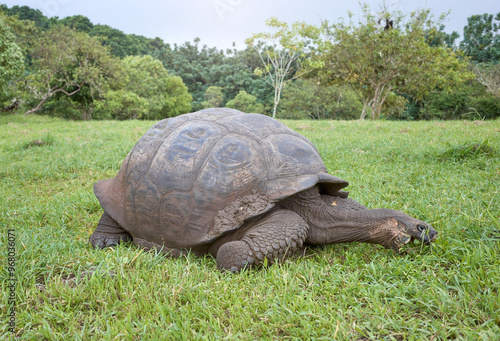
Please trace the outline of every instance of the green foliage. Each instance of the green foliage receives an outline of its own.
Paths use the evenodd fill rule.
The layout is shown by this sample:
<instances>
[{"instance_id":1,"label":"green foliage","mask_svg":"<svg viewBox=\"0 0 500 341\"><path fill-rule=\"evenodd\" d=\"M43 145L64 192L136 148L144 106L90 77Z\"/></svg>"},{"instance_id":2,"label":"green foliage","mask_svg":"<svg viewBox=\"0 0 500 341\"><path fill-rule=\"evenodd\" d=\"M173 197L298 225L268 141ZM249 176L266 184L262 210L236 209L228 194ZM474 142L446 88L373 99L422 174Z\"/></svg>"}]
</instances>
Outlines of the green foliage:
<instances>
[{"instance_id":1,"label":"green foliage","mask_svg":"<svg viewBox=\"0 0 500 341\"><path fill-rule=\"evenodd\" d=\"M41 30L36 26L34 21L28 20L20 20L17 16L11 15L7 15L0 10L0 18L10 29L15 36L15 41L21 50L24 57L25 63L25 68L29 70L32 63L31 52L36 41L40 38L40 34Z\"/></svg>"},{"instance_id":2,"label":"green foliage","mask_svg":"<svg viewBox=\"0 0 500 341\"><path fill-rule=\"evenodd\" d=\"M122 58L127 56L138 55L152 54L154 50L151 45L154 40L145 37L131 34L126 34L119 30L106 25L93 25L89 31L89 35L103 38L103 44L109 48L112 55Z\"/></svg>"},{"instance_id":3,"label":"green foliage","mask_svg":"<svg viewBox=\"0 0 500 341\"><path fill-rule=\"evenodd\" d=\"M58 37L53 33L60 27L70 27L73 32L85 33L108 48L109 54L123 59L128 56L148 55L160 61L170 74L181 77L182 81L172 79L170 91L178 94L166 96L164 109L170 116L187 110L183 82L192 98L191 110L224 105L227 99L235 98L242 91L256 97L258 103L263 105L261 112L268 114L278 113L282 117L311 117L350 118L357 111L363 117L371 114L372 118L421 119L493 118L498 117L500 79L498 58L500 39L498 34L500 13L469 16L460 50L453 51L458 33L445 34L443 25L426 10L408 16L398 12L371 13L368 7L363 7L361 21L325 23L319 28L303 23L288 24L272 17L266 22L270 31L252 35L245 50L229 49L225 51L200 45L199 39L172 47L161 39L128 34L106 25L94 25L86 16L78 15L62 18L46 18L41 11L22 6L0 5L0 18L15 36L15 42L23 54L27 83L10 81L0 100L6 108L36 109L42 102L38 112L72 119L143 117L158 117L162 100L148 102L147 111L141 98L152 98L152 93L142 95L126 85L131 82L116 60L109 59L104 68L74 66L88 76L92 73L101 77L90 77L90 83L80 83L76 72L69 76L68 58L61 57L62 65L68 72L57 71L51 76L41 69L40 52L42 41L56 54ZM295 81L299 74L321 82L319 86ZM68 38L61 37L61 54L71 55ZM277 110L285 82L289 84L289 95L284 94L283 109ZM470 69L478 81L471 85L473 74L465 69L469 59L463 58L464 53L474 62ZM214 98L207 100L212 86L221 89ZM55 92L43 88L42 79L47 79ZM325 97L329 92L333 98L330 104ZM350 85L353 91L347 91L345 85ZM54 84L55 78L65 82ZM118 105L128 105L121 111ZM0 83L5 84L5 78L0 78ZM387 21L393 22L385 29ZM332 89L331 84L341 85Z\"/></svg>"},{"instance_id":4,"label":"green foliage","mask_svg":"<svg viewBox=\"0 0 500 341\"><path fill-rule=\"evenodd\" d=\"M204 108L206 90L211 86L221 87L225 98L234 98L240 90L244 90L258 98L259 102L270 106L272 102L272 94L265 81L254 75L253 70L259 65L260 61L258 56L252 48L241 51L229 50L225 53L218 49L205 46L199 47L199 39L195 39L193 43L187 42L181 45L175 45L173 49L169 46L163 47L156 56L170 72L181 77L188 88L190 93L193 97L192 110L199 110Z\"/></svg>"},{"instance_id":5,"label":"green foliage","mask_svg":"<svg viewBox=\"0 0 500 341\"><path fill-rule=\"evenodd\" d=\"M257 98L243 90L241 90L235 98L231 100L226 103L226 107L236 109L246 113L262 113L263 109L263 105L257 102Z\"/></svg>"},{"instance_id":6,"label":"green foliage","mask_svg":"<svg viewBox=\"0 0 500 341\"><path fill-rule=\"evenodd\" d=\"M357 118L362 109L362 105L354 92L349 87L340 85L322 86L317 84L311 80L304 80L300 79L288 84L284 91L282 103L282 109L278 114L278 118L297 119L305 118L318 119L350 119Z\"/></svg>"},{"instance_id":7,"label":"green foliage","mask_svg":"<svg viewBox=\"0 0 500 341\"><path fill-rule=\"evenodd\" d=\"M299 21L291 26L284 22L272 17L266 21L266 25L270 28L272 32L266 32L255 34L244 42L250 47L253 47L260 57L262 64L261 68L256 68L254 72L274 89L274 99L272 117L276 117L277 110L282 94L283 89L287 81L295 79L302 75L301 68L301 61L305 56L304 51L307 45L303 37L315 36L317 33L317 28Z\"/></svg>"},{"instance_id":8,"label":"green foliage","mask_svg":"<svg viewBox=\"0 0 500 341\"><path fill-rule=\"evenodd\" d=\"M126 78L124 88L127 92L132 92L148 102L147 109L138 116L146 119L161 119L189 112L191 109L191 102L192 98L180 77L172 75L165 69L161 62L147 55L145 56L129 56L123 59L123 65ZM136 105L140 103L135 101Z\"/></svg>"},{"instance_id":9,"label":"green foliage","mask_svg":"<svg viewBox=\"0 0 500 341\"><path fill-rule=\"evenodd\" d=\"M482 86L476 82L470 82L460 87L458 87L449 92L436 92L427 96L420 111L415 112L414 119L445 119L447 120L460 118L461 119L494 119L500 117L500 99L486 92Z\"/></svg>"},{"instance_id":10,"label":"green foliage","mask_svg":"<svg viewBox=\"0 0 500 341\"><path fill-rule=\"evenodd\" d=\"M261 78L254 74L254 70L259 66L261 62L259 57L252 48L248 47L242 51L232 50L228 50L221 65L212 69L215 75L215 84L223 88L224 98L234 98L238 94L240 90L244 90L257 98L258 102L263 104L266 111L272 107L273 99L273 92L271 86Z\"/></svg>"},{"instance_id":11,"label":"green foliage","mask_svg":"<svg viewBox=\"0 0 500 341\"><path fill-rule=\"evenodd\" d=\"M175 49L166 48L159 57L166 69L176 75L182 76L182 80L188 88L190 93L193 97L193 101L192 105L194 111L202 108L206 89L211 85L217 85L213 70L223 63L224 56L222 52L214 48L208 48L204 46L200 49L198 44L200 39L195 39L194 43L187 42L180 46L175 46Z\"/></svg>"},{"instance_id":12,"label":"green foliage","mask_svg":"<svg viewBox=\"0 0 500 341\"><path fill-rule=\"evenodd\" d=\"M2 11L9 16L16 16L19 20L31 22L37 27L45 30L49 28L53 23L53 21L45 16L43 14L40 10L31 8L27 6L19 6L15 5L9 8L5 5L0 5Z\"/></svg>"},{"instance_id":13,"label":"green foliage","mask_svg":"<svg viewBox=\"0 0 500 341\"><path fill-rule=\"evenodd\" d=\"M496 97L500 100L500 63L476 63L471 66L476 77L476 80L484 86L489 93Z\"/></svg>"},{"instance_id":14,"label":"green foliage","mask_svg":"<svg viewBox=\"0 0 500 341\"><path fill-rule=\"evenodd\" d=\"M202 104L204 109L205 108L212 108L221 107L224 100L224 95L222 91L222 87L216 86L209 86L205 92L205 100Z\"/></svg>"},{"instance_id":15,"label":"green foliage","mask_svg":"<svg viewBox=\"0 0 500 341\"><path fill-rule=\"evenodd\" d=\"M460 47L474 62L498 62L500 58L500 37L499 33L500 27L500 12L495 15L486 13L482 15L473 15L468 18L468 23L464 28L464 36L462 42L460 43Z\"/></svg>"},{"instance_id":16,"label":"green foliage","mask_svg":"<svg viewBox=\"0 0 500 341\"><path fill-rule=\"evenodd\" d=\"M466 115L468 119L496 119L500 118L500 99L497 97L490 94L483 94L485 95L470 98L470 104L469 102L470 112Z\"/></svg>"},{"instance_id":17,"label":"green foliage","mask_svg":"<svg viewBox=\"0 0 500 341\"><path fill-rule=\"evenodd\" d=\"M309 63L311 67L315 68L325 84L339 82L350 84L358 93L364 105L361 116L362 120L366 114L366 110L370 105L372 118L378 118L385 102L391 92L407 93L419 99L437 87L444 88L471 78L471 74L466 71L467 64L457 56L455 52L445 45L432 47L428 44L429 32L437 31L435 22L431 18L429 9L411 14L408 20L402 13L394 13L384 12L374 16L365 5L362 20L357 24L340 22L335 24L323 23L322 28L325 38L317 39L318 53ZM386 27L380 24L380 18L394 23Z\"/></svg>"},{"instance_id":18,"label":"green foliage","mask_svg":"<svg viewBox=\"0 0 500 341\"><path fill-rule=\"evenodd\" d=\"M432 47L437 47L446 45L450 48L454 48L456 40L460 37L459 33L455 31L449 34L444 31L445 27L442 23L439 28L434 27L427 31L425 35L426 42Z\"/></svg>"},{"instance_id":19,"label":"green foliage","mask_svg":"<svg viewBox=\"0 0 500 341\"><path fill-rule=\"evenodd\" d=\"M59 20L58 22L63 25L79 31L82 31L88 34L90 34L94 26L92 22L86 17L82 15L76 15L74 16L69 16Z\"/></svg>"},{"instance_id":20,"label":"green foliage","mask_svg":"<svg viewBox=\"0 0 500 341\"><path fill-rule=\"evenodd\" d=\"M15 36L0 17L0 108L4 100L8 99L7 90L9 85L15 78L20 76L24 70L24 59L21 50L15 41Z\"/></svg>"},{"instance_id":21,"label":"green foliage","mask_svg":"<svg viewBox=\"0 0 500 341\"><path fill-rule=\"evenodd\" d=\"M72 120L82 120L82 114L79 109L71 99L65 95L56 94L46 101L39 111L37 113L41 115L46 115L54 117ZM27 98L24 107L31 107L35 106L39 103L31 98ZM92 115L92 118L95 118L95 111Z\"/></svg>"},{"instance_id":22,"label":"green foliage","mask_svg":"<svg viewBox=\"0 0 500 341\"><path fill-rule=\"evenodd\" d=\"M126 119L138 119L143 117L148 112L149 106L149 101L145 98L141 97L133 91L119 90L110 90L105 94L101 100L97 102L96 113L95 118L104 119L117 119L121 120Z\"/></svg>"},{"instance_id":23,"label":"green foliage","mask_svg":"<svg viewBox=\"0 0 500 341\"><path fill-rule=\"evenodd\" d=\"M170 258L126 244L104 250L94 250L87 241L103 212L91 188L94 182L115 176L127 153L154 122L146 121L113 121L75 122L43 116L0 115L0 250L0 316L7 316L9 285L6 261L7 229L14 229L16 238L16 335L23 340L333 340L497 340L500 333L500 250L499 229L500 175L499 171L500 121L492 120L479 125L472 122L312 121L285 121L288 125L303 134L316 145L330 173L349 181L349 196L371 208L385 207L400 210L431 223L439 232L438 240L430 247L418 243L407 245L398 255L377 245L359 243L341 244L305 249L305 256L291 258L269 267L235 274L220 273L212 256L198 257L192 254L177 258ZM452 148L483 142L498 152L494 155L484 154L457 159L437 160L436 155ZM54 143L25 149L25 143L46 139L49 134ZM0 326L0 340L14 339L3 322Z\"/></svg>"},{"instance_id":24,"label":"green foliage","mask_svg":"<svg viewBox=\"0 0 500 341\"><path fill-rule=\"evenodd\" d=\"M88 36L85 32L76 31L68 27L63 26L52 28L44 33L42 37L36 42L32 51L34 72L26 76L26 86L29 94L38 101L37 106L26 113L32 113L38 111L46 101L55 95L63 94L71 98L80 106L82 117L85 121L91 119L93 109L94 99L99 97L107 90L108 82L117 77L119 70L118 60L112 57L106 48L101 45L99 40Z\"/></svg>"}]
</instances>

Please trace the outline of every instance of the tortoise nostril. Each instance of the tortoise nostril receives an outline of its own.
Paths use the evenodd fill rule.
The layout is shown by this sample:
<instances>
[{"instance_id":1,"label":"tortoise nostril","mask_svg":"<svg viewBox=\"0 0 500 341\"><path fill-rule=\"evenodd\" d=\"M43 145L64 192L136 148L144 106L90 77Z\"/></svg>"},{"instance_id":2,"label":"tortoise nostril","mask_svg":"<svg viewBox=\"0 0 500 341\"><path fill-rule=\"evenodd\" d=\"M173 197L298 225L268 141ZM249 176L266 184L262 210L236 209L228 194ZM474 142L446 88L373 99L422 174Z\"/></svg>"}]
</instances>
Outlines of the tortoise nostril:
<instances>
[{"instance_id":1,"label":"tortoise nostril","mask_svg":"<svg viewBox=\"0 0 500 341\"><path fill-rule=\"evenodd\" d=\"M417 230L420 232L426 232L427 230L427 226L423 225L417 225Z\"/></svg>"}]
</instances>

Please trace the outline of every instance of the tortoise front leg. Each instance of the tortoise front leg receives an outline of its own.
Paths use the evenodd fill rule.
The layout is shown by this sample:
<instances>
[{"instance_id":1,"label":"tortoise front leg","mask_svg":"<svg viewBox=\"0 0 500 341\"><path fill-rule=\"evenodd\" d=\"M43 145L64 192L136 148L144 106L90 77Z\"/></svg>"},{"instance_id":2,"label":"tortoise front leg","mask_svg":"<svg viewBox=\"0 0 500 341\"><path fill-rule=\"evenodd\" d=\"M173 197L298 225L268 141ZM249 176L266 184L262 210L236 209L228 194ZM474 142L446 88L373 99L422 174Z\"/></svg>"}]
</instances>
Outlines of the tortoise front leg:
<instances>
[{"instance_id":1,"label":"tortoise front leg","mask_svg":"<svg viewBox=\"0 0 500 341\"><path fill-rule=\"evenodd\" d=\"M101 249L107 247L114 246L123 241L124 242L131 241L132 239L131 235L126 231L105 211L102 216L93 234L90 236L89 241L94 248L99 248Z\"/></svg>"},{"instance_id":2,"label":"tortoise front leg","mask_svg":"<svg viewBox=\"0 0 500 341\"><path fill-rule=\"evenodd\" d=\"M307 234L308 226L306 222L297 214L291 211L285 210L273 210L265 215L261 218L251 223L250 227L242 227L246 232L241 240L235 240L225 243L218 249L216 257L218 268L235 272L247 267L263 264L266 258L269 265L272 263L298 251L302 246Z\"/></svg>"}]
</instances>

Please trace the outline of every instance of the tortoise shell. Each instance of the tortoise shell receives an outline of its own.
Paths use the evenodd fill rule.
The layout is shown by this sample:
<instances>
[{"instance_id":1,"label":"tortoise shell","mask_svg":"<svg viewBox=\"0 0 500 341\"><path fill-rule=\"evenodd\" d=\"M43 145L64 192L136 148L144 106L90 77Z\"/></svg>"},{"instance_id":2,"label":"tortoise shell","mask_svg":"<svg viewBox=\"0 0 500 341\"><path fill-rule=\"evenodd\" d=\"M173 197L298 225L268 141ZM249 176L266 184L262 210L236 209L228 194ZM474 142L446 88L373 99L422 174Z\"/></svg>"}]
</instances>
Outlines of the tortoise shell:
<instances>
[{"instance_id":1,"label":"tortoise shell","mask_svg":"<svg viewBox=\"0 0 500 341\"><path fill-rule=\"evenodd\" d=\"M159 121L140 139L125 159L118 173L114 178L97 182L94 186L95 193L105 211L134 237L173 248L188 248L209 243L225 233L239 228L246 220L266 212L280 200L319 184L322 192L332 194L347 186L347 182L328 174L325 166L316 148L309 140L278 121L262 114L247 114L235 109L208 109Z\"/></svg>"}]
</instances>

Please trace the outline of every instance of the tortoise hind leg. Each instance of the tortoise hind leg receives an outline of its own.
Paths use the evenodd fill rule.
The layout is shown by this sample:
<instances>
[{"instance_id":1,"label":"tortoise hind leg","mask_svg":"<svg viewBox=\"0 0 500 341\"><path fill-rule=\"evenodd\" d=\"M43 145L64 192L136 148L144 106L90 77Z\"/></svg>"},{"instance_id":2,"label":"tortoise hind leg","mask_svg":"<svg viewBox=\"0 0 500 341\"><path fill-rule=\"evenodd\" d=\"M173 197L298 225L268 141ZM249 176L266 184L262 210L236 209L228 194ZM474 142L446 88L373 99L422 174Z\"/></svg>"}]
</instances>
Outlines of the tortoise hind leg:
<instances>
[{"instance_id":1,"label":"tortoise hind leg","mask_svg":"<svg viewBox=\"0 0 500 341\"><path fill-rule=\"evenodd\" d=\"M127 232L105 211L102 216L94 232L90 237L89 240L93 247L102 249L103 248L117 245L118 243L123 242L131 241L132 239L131 235Z\"/></svg>"},{"instance_id":2,"label":"tortoise hind leg","mask_svg":"<svg viewBox=\"0 0 500 341\"><path fill-rule=\"evenodd\" d=\"M263 264L267 258L268 265L298 251L302 246L307 234L308 229L308 225L299 215L294 212L286 210L273 210L256 221L249 228L241 240L234 240L225 243L218 249L216 259L218 268L235 272L251 266Z\"/></svg>"}]
</instances>

